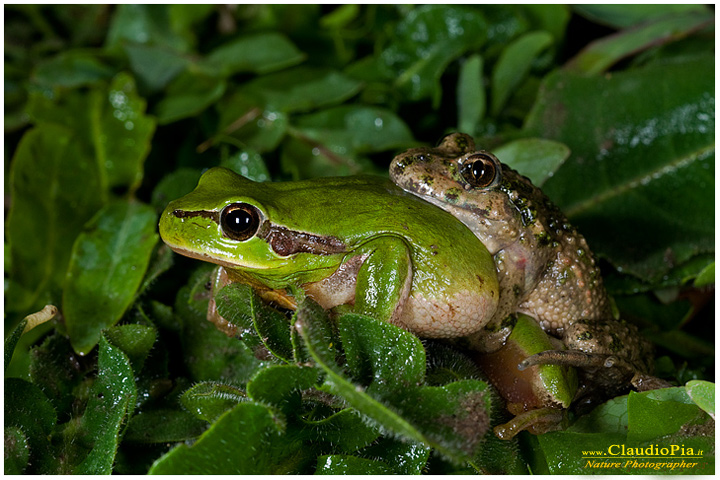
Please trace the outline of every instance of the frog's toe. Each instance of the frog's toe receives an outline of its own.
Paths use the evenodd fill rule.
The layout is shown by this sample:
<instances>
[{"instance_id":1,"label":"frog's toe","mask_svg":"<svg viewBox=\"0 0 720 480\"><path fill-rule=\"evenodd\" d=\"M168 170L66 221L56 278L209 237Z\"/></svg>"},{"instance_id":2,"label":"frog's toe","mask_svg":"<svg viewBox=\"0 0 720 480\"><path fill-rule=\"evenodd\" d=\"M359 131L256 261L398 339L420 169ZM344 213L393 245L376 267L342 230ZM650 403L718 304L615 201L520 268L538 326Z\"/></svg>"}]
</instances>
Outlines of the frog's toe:
<instances>
[{"instance_id":1,"label":"frog's toe","mask_svg":"<svg viewBox=\"0 0 720 480\"><path fill-rule=\"evenodd\" d=\"M598 367L609 367L620 361L617 357L600 354L592 354L576 350L546 350L533 355L520 362L518 369L523 370L535 365L559 365L570 366L579 368Z\"/></svg>"},{"instance_id":2,"label":"frog's toe","mask_svg":"<svg viewBox=\"0 0 720 480\"><path fill-rule=\"evenodd\" d=\"M545 407L527 411L516 416L511 420L505 424L499 425L494 428L494 432L497 437L503 440L510 440L523 430L527 430L531 433L537 435L566 428L568 422L566 410L552 407Z\"/></svg>"}]
</instances>

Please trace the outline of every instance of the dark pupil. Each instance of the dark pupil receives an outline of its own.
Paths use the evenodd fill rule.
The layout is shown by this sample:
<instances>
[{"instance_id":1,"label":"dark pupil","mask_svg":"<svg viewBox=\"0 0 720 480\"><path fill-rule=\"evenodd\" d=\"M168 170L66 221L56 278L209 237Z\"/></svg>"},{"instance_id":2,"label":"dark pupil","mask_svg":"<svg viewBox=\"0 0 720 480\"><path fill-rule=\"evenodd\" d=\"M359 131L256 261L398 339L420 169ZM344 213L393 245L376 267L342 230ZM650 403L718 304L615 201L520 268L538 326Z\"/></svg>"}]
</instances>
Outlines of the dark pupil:
<instances>
[{"instance_id":1,"label":"dark pupil","mask_svg":"<svg viewBox=\"0 0 720 480\"><path fill-rule=\"evenodd\" d=\"M233 240L244 241L254 236L259 227L260 219L259 215L255 207L245 204L236 204L226 208L221 217L221 226L225 235Z\"/></svg>"},{"instance_id":2,"label":"dark pupil","mask_svg":"<svg viewBox=\"0 0 720 480\"><path fill-rule=\"evenodd\" d=\"M485 161L475 161L472 165L472 174L478 183L484 184L492 182L493 170L492 166L487 165Z\"/></svg>"},{"instance_id":3,"label":"dark pupil","mask_svg":"<svg viewBox=\"0 0 720 480\"><path fill-rule=\"evenodd\" d=\"M253 221L252 216L248 212L243 210L238 209L228 213L226 220L228 228L234 231L239 232L245 231L248 227L252 225Z\"/></svg>"},{"instance_id":4,"label":"dark pupil","mask_svg":"<svg viewBox=\"0 0 720 480\"><path fill-rule=\"evenodd\" d=\"M482 158L466 164L463 171L463 175L466 181L472 186L478 188L483 188L488 186L494 181L496 173L496 168L494 163L490 159Z\"/></svg>"}]
</instances>

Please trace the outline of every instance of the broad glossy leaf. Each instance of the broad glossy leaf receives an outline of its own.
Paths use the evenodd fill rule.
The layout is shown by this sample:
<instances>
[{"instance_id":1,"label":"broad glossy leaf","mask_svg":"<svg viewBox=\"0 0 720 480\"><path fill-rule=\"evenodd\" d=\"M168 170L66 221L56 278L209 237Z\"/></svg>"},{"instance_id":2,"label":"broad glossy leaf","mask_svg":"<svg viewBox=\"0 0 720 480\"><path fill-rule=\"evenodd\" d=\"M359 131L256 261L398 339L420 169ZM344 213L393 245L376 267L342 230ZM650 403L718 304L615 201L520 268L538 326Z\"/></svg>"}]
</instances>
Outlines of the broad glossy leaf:
<instances>
[{"instance_id":1,"label":"broad glossy leaf","mask_svg":"<svg viewBox=\"0 0 720 480\"><path fill-rule=\"evenodd\" d=\"M535 186L540 187L557 171L571 154L570 149L562 143L538 138L529 138L512 141L492 150L501 162L506 164L531 180Z\"/></svg>"},{"instance_id":2,"label":"broad glossy leaf","mask_svg":"<svg viewBox=\"0 0 720 480\"><path fill-rule=\"evenodd\" d=\"M35 69L32 76L32 81L44 87L62 87L71 88L92 85L112 77L114 70L101 62L97 57L86 51L75 51L69 50L39 64Z\"/></svg>"},{"instance_id":3,"label":"broad glossy leaf","mask_svg":"<svg viewBox=\"0 0 720 480\"><path fill-rule=\"evenodd\" d=\"M210 53L207 58L207 63L220 71L222 75L228 76L241 72L251 72L260 74L272 72L301 62L305 58L305 54L298 50L293 43L280 33L274 32L267 32L241 37L221 45Z\"/></svg>"},{"instance_id":4,"label":"broad glossy leaf","mask_svg":"<svg viewBox=\"0 0 720 480\"><path fill-rule=\"evenodd\" d=\"M181 167L163 177L156 185L153 191L151 203L156 210L161 211L166 207L168 203L189 193L195 188L202 173L200 169Z\"/></svg>"},{"instance_id":5,"label":"broad glossy leaf","mask_svg":"<svg viewBox=\"0 0 720 480\"><path fill-rule=\"evenodd\" d=\"M398 23L393 43L381 54L380 59L388 77L408 100L415 101L431 97L435 106L439 106L441 95L440 78L449 63L456 57L468 50L479 47L485 42L487 25L481 13L463 6L449 5L427 5L414 9Z\"/></svg>"},{"instance_id":6,"label":"broad glossy leaf","mask_svg":"<svg viewBox=\"0 0 720 480\"><path fill-rule=\"evenodd\" d=\"M112 20L107 36L105 46L110 49L118 48L125 42L163 46L182 52L187 51L188 43L173 27L170 15L170 5L158 5L123 4L118 6Z\"/></svg>"},{"instance_id":7,"label":"broad glossy leaf","mask_svg":"<svg viewBox=\"0 0 720 480\"><path fill-rule=\"evenodd\" d=\"M248 149L237 150L233 149L235 153L225 155L221 161L220 166L226 167L251 180L258 182L262 182L270 180L270 174L264 160L260 154L254 150L247 148Z\"/></svg>"},{"instance_id":8,"label":"broad glossy leaf","mask_svg":"<svg viewBox=\"0 0 720 480\"><path fill-rule=\"evenodd\" d=\"M190 64L190 60L178 52L161 46L138 44L126 44L124 48L130 63L130 67L137 78L141 87L152 93L159 91L175 78Z\"/></svg>"},{"instance_id":9,"label":"broad glossy leaf","mask_svg":"<svg viewBox=\"0 0 720 480\"><path fill-rule=\"evenodd\" d=\"M691 380L685 386L687 395L693 400L693 402L710 415L714 420L715 414L715 383L701 380Z\"/></svg>"},{"instance_id":10,"label":"broad glossy leaf","mask_svg":"<svg viewBox=\"0 0 720 480\"><path fill-rule=\"evenodd\" d=\"M166 94L157 104L154 111L160 125L168 124L188 117L197 115L221 98L226 88L226 84L224 80L200 71L192 71L188 70L174 79L166 89Z\"/></svg>"},{"instance_id":11,"label":"broad glossy leaf","mask_svg":"<svg viewBox=\"0 0 720 480\"><path fill-rule=\"evenodd\" d=\"M633 29L625 30L615 35L602 38L590 44L564 66L569 71L591 75L601 73L605 71L614 64L627 56L634 55L643 50L678 40L715 22L713 12L689 12L660 18L653 22L646 23Z\"/></svg>"},{"instance_id":12,"label":"broad glossy leaf","mask_svg":"<svg viewBox=\"0 0 720 480\"><path fill-rule=\"evenodd\" d=\"M527 4L523 5L523 9L526 13L532 25L535 29L547 31L553 35L555 44L560 44L566 35L566 30L571 14L569 6L560 4L541 4Z\"/></svg>"},{"instance_id":13,"label":"broad glossy leaf","mask_svg":"<svg viewBox=\"0 0 720 480\"><path fill-rule=\"evenodd\" d=\"M630 392L628 399L628 413L629 417L628 442L648 442L680 431L683 427L698 424L703 417L707 418L707 414L685 396L681 402L671 398L659 399L654 399L647 395L640 395L635 392ZM681 387L673 387L681 394L685 394L685 389Z\"/></svg>"},{"instance_id":14,"label":"broad glossy leaf","mask_svg":"<svg viewBox=\"0 0 720 480\"><path fill-rule=\"evenodd\" d=\"M81 420L82 427L77 431L82 433L84 438L76 440L79 445L90 445L91 447L84 459L74 470L74 474L110 474L118 444L121 439L121 427L125 424L135 408L136 390L133 373L128 359L121 350L109 344L103 336L100 341L98 360L98 376L93 384L87 406Z\"/></svg>"},{"instance_id":15,"label":"broad glossy leaf","mask_svg":"<svg viewBox=\"0 0 720 480\"><path fill-rule=\"evenodd\" d=\"M298 118L296 125L292 132L293 140L284 146L282 162L285 170L292 173L295 179L320 176L356 174L362 171L368 172L368 162L362 162L362 155L406 147L414 143L413 137L405 122L392 112L385 109L356 105L345 105L332 108Z\"/></svg>"},{"instance_id":16,"label":"broad glossy leaf","mask_svg":"<svg viewBox=\"0 0 720 480\"><path fill-rule=\"evenodd\" d=\"M4 422L5 428L14 427L22 432L27 440L30 452L30 462L25 473L42 474L52 474L58 472L58 461L51 446L49 439L55 427L57 420L57 415L52 405L39 388L27 381L15 378L6 378L4 385Z\"/></svg>"},{"instance_id":17,"label":"broad glossy leaf","mask_svg":"<svg viewBox=\"0 0 720 480\"><path fill-rule=\"evenodd\" d=\"M213 141L223 140L236 145L239 140L241 146L251 148L261 153L275 149L287 132L288 126L288 117L285 113L265 107L259 99L242 94L232 95L226 102L219 103L217 107L220 117L218 125L220 128Z\"/></svg>"},{"instance_id":18,"label":"broad glossy leaf","mask_svg":"<svg viewBox=\"0 0 720 480\"><path fill-rule=\"evenodd\" d=\"M707 6L696 4L647 4L639 5L617 4L599 4L595 5L573 5L573 10L578 13L594 21L618 28L623 28L652 21L658 18L677 16L690 12L707 13L708 11Z\"/></svg>"},{"instance_id":19,"label":"broad glossy leaf","mask_svg":"<svg viewBox=\"0 0 720 480\"><path fill-rule=\"evenodd\" d=\"M700 288L715 283L715 262L713 261L706 266L703 270L699 272L695 280L694 285L695 287Z\"/></svg>"},{"instance_id":20,"label":"broad glossy leaf","mask_svg":"<svg viewBox=\"0 0 720 480\"><path fill-rule=\"evenodd\" d=\"M491 80L491 112L493 116L498 116L513 92L529 72L533 59L537 56L552 43L553 38L548 32L540 31L527 33L510 43L503 51L493 69Z\"/></svg>"},{"instance_id":21,"label":"broad glossy leaf","mask_svg":"<svg viewBox=\"0 0 720 480\"><path fill-rule=\"evenodd\" d=\"M155 120L145 114L146 101L137 95L134 79L126 73L120 73L108 84L99 85L88 92L82 90L60 91L53 95L33 94L30 99L29 114L37 122L49 122L71 128L76 135L76 139L85 155L94 157L93 161L97 164L103 194L107 196L107 190L114 188L134 190L139 186L143 175L143 163L150 150L150 141L155 129Z\"/></svg>"},{"instance_id":22,"label":"broad glossy leaf","mask_svg":"<svg viewBox=\"0 0 720 480\"><path fill-rule=\"evenodd\" d=\"M565 431L548 433L537 437L544 453L551 473L556 474L593 474L708 473L713 470L713 453L714 423L686 396L684 388L678 387L639 393L632 392L629 396L616 398L599 407ZM646 456L638 454L621 455L621 448L671 448L674 444L676 449L673 454L675 459L661 459L657 453ZM693 449L695 456L700 449L704 452L700 459L681 458L680 447ZM679 463L684 459L685 466L668 466L667 463ZM595 460L591 456L604 456ZM655 463L659 467L652 470ZM696 465L688 467L689 462Z\"/></svg>"},{"instance_id":23,"label":"broad glossy leaf","mask_svg":"<svg viewBox=\"0 0 720 480\"><path fill-rule=\"evenodd\" d=\"M458 125L459 131L467 133L474 134L477 123L484 117L486 108L486 96L483 78L483 58L476 54L467 59L461 66L458 82L458 96L457 100L458 108Z\"/></svg>"},{"instance_id":24,"label":"broad glossy leaf","mask_svg":"<svg viewBox=\"0 0 720 480\"><path fill-rule=\"evenodd\" d=\"M262 76L242 86L237 95L253 98L254 101L262 101L269 109L285 112L301 112L341 103L360 91L362 84L358 81L351 78L337 71L325 68L313 68L301 66L293 69L280 72L275 74Z\"/></svg>"},{"instance_id":25,"label":"broad glossy leaf","mask_svg":"<svg viewBox=\"0 0 720 480\"><path fill-rule=\"evenodd\" d=\"M101 330L115 324L121 317L132 301L146 271L153 248L157 241L155 212L145 204L120 202L111 204L97 214L74 244L63 297L63 309L67 328L74 348L80 353L88 353L99 340Z\"/></svg>"},{"instance_id":26,"label":"broad glossy leaf","mask_svg":"<svg viewBox=\"0 0 720 480\"><path fill-rule=\"evenodd\" d=\"M104 199L97 162L82 147L77 135L63 127L46 124L26 133L18 146L11 164L10 177L10 194L13 200L6 223L6 233L12 257L9 289L6 296L6 309L13 311L26 311L39 308L53 297L59 305L59 290L64 282L72 245L87 220L102 206Z\"/></svg>"},{"instance_id":27,"label":"broad glossy leaf","mask_svg":"<svg viewBox=\"0 0 720 480\"><path fill-rule=\"evenodd\" d=\"M278 457L277 453L284 439L268 409L255 403L242 403L223 415L191 446L181 444L155 462L150 470L149 474L226 474L274 474Z\"/></svg>"},{"instance_id":28,"label":"broad glossy leaf","mask_svg":"<svg viewBox=\"0 0 720 480\"><path fill-rule=\"evenodd\" d=\"M650 66L605 77L583 77L559 71L547 77L540 96L526 123L527 134L562 141L572 150L572 156L542 188L560 207L587 238L595 253L607 258L619 268L649 281L655 281L674 266L683 263L698 253L710 252L714 249L713 204L714 178L714 96L712 57L700 57Z\"/></svg>"}]
</instances>

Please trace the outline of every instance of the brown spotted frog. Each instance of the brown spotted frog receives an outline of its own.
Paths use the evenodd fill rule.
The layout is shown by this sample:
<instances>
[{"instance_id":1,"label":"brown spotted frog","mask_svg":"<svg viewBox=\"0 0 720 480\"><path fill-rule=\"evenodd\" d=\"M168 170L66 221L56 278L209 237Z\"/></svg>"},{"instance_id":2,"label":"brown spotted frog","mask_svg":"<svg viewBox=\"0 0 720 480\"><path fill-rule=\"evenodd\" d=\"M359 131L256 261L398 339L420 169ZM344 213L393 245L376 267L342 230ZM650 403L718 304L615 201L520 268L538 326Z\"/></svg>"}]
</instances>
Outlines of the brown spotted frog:
<instances>
[{"instance_id":1,"label":"brown spotted frog","mask_svg":"<svg viewBox=\"0 0 720 480\"><path fill-rule=\"evenodd\" d=\"M483 353L488 374L495 385L507 383L509 391L501 392L520 411L558 403L541 394L531 401L514 391L518 381L501 378L519 369L549 364L579 367L581 384L575 399L588 398L589 392L601 390L607 395L619 393L631 382L639 384L651 368L649 343L642 339L635 327L614 318L612 306L603 284L599 268L584 238L550 200L526 178L502 163L491 153L477 149L470 135L456 133L446 136L436 148L414 148L396 156L390 168L391 179L400 187L449 212L471 229L493 256L498 275L500 293L498 308L484 328L466 339L471 349ZM532 318L547 334L553 347L529 356L507 346L518 314Z\"/></svg>"}]
</instances>

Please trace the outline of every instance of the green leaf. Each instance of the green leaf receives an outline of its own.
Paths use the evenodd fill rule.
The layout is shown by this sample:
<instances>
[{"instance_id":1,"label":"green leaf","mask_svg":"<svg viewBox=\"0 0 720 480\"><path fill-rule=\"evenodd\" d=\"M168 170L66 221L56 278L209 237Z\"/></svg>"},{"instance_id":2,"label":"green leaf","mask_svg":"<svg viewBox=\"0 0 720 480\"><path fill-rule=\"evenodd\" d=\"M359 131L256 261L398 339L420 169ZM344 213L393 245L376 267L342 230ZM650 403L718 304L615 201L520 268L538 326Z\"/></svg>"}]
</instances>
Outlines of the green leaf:
<instances>
[{"instance_id":1,"label":"green leaf","mask_svg":"<svg viewBox=\"0 0 720 480\"><path fill-rule=\"evenodd\" d=\"M106 41L106 48L111 49L117 48L127 42L139 44L147 44L167 47L182 52L187 50L188 44L186 40L173 29L170 16L170 5L143 5L123 4L118 6L116 11L112 18Z\"/></svg>"},{"instance_id":2,"label":"green leaf","mask_svg":"<svg viewBox=\"0 0 720 480\"><path fill-rule=\"evenodd\" d=\"M226 155L225 154L219 165L228 168L249 179L258 182L262 182L270 180L270 174L264 160L260 154L252 149L237 150L234 154Z\"/></svg>"},{"instance_id":3,"label":"green leaf","mask_svg":"<svg viewBox=\"0 0 720 480\"><path fill-rule=\"evenodd\" d=\"M98 98L99 105L93 103L93 109L89 112L92 132L91 138L97 160L107 174L107 188L123 186L133 191L139 186L143 176L143 163L150 150L150 142L155 130L155 120L145 115L146 101L137 95L134 79L126 74L119 74L113 79L104 98Z\"/></svg>"},{"instance_id":4,"label":"green leaf","mask_svg":"<svg viewBox=\"0 0 720 480\"><path fill-rule=\"evenodd\" d=\"M319 420L302 420L312 434L311 441L326 444L336 451L351 453L369 445L380 436L380 429L367 423L353 408L346 408L330 416Z\"/></svg>"},{"instance_id":5,"label":"green leaf","mask_svg":"<svg viewBox=\"0 0 720 480\"><path fill-rule=\"evenodd\" d=\"M122 316L132 301L147 268L152 250L157 241L155 212L148 206L135 202L120 202L109 205L98 213L87 226L85 232L78 236L73 249L63 297L63 302L66 325L74 348L81 353L88 353L99 341L101 330L115 324Z\"/></svg>"},{"instance_id":6,"label":"green leaf","mask_svg":"<svg viewBox=\"0 0 720 480\"><path fill-rule=\"evenodd\" d=\"M189 117L197 115L221 98L226 88L226 81L199 71L186 71L174 79L167 88L165 96L158 103L155 108L155 113L158 119L158 124L165 125Z\"/></svg>"},{"instance_id":7,"label":"green leaf","mask_svg":"<svg viewBox=\"0 0 720 480\"><path fill-rule=\"evenodd\" d=\"M604 72L614 64L624 58L650 48L654 48L660 45L678 40L712 24L715 16L710 12L688 12L688 13L659 18L653 22L644 24L636 28L623 31L615 35L597 40L586 47L564 66L569 71L590 75L594 75Z\"/></svg>"},{"instance_id":8,"label":"green leaf","mask_svg":"<svg viewBox=\"0 0 720 480\"><path fill-rule=\"evenodd\" d=\"M350 455L327 455L318 457L317 464L316 475L388 475L396 473L387 463L381 461L362 458Z\"/></svg>"},{"instance_id":9,"label":"green leaf","mask_svg":"<svg viewBox=\"0 0 720 480\"><path fill-rule=\"evenodd\" d=\"M510 43L503 51L493 69L491 80L491 112L493 116L498 116L507 101L528 73L534 59L544 50L552 44L553 38L548 32L536 31L527 33Z\"/></svg>"},{"instance_id":10,"label":"green leaf","mask_svg":"<svg viewBox=\"0 0 720 480\"><path fill-rule=\"evenodd\" d=\"M211 52L206 60L209 65L218 69L222 75L227 76L242 72L249 72L263 74L278 70L297 64L304 60L305 55L300 51L282 34L274 32L256 34L239 38L222 45Z\"/></svg>"},{"instance_id":11,"label":"green leaf","mask_svg":"<svg viewBox=\"0 0 720 480\"><path fill-rule=\"evenodd\" d=\"M694 286L699 288L716 283L715 282L715 264L716 263L712 262L709 264L697 274L694 282Z\"/></svg>"},{"instance_id":12,"label":"green leaf","mask_svg":"<svg viewBox=\"0 0 720 480\"><path fill-rule=\"evenodd\" d=\"M27 468L30 456L29 446L27 438L21 429L14 427L5 427L4 432L4 475L20 475Z\"/></svg>"},{"instance_id":13,"label":"green leaf","mask_svg":"<svg viewBox=\"0 0 720 480\"><path fill-rule=\"evenodd\" d=\"M234 95L217 107L220 114L219 124L221 128L212 141L225 140L235 145L253 149L261 153L275 149L287 132L288 126L288 117L285 113L271 109L266 109L258 99L241 95Z\"/></svg>"},{"instance_id":14,"label":"green leaf","mask_svg":"<svg viewBox=\"0 0 720 480\"><path fill-rule=\"evenodd\" d=\"M184 393L180 399L183 406L198 418L211 423L218 419L220 416L238 404L249 400L244 392L236 387L215 382L202 382L195 385Z\"/></svg>"},{"instance_id":15,"label":"green leaf","mask_svg":"<svg viewBox=\"0 0 720 480\"><path fill-rule=\"evenodd\" d=\"M573 5L573 10L578 13L594 21L610 26L618 28L622 28L653 21L658 18L677 16L692 12L697 13L708 13L707 7L703 5L681 4L667 4L657 5L647 4L639 5L617 4L613 5L609 4L599 4L597 5Z\"/></svg>"},{"instance_id":16,"label":"green leaf","mask_svg":"<svg viewBox=\"0 0 720 480\"><path fill-rule=\"evenodd\" d=\"M259 371L248 384L247 389L248 396L256 402L277 407L286 415L291 415L295 412L300 411L301 391L312 388L318 379L319 372L313 368L294 365L272 365Z\"/></svg>"},{"instance_id":17,"label":"green leaf","mask_svg":"<svg viewBox=\"0 0 720 480\"><path fill-rule=\"evenodd\" d=\"M712 193L714 189L714 89L711 57L702 56L618 73L611 76L584 78L565 72L556 72L546 78L541 94L525 125L527 134L562 141L574 153L542 188L563 210L593 246L596 253L609 259L617 266L648 281L657 280L674 265L683 263L698 253L714 251L714 238ZM589 115L594 119L591 125L584 121Z\"/></svg>"},{"instance_id":18,"label":"green leaf","mask_svg":"<svg viewBox=\"0 0 720 480\"><path fill-rule=\"evenodd\" d=\"M10 194L13 200L7 219L6 230L12 261L9 290L6 297L6 308L15 311L26 311L40 308L51 297L59 300L58 291L64 282L72 245L84 224L104 204L97 162L82 149L77 135L62 127L45 124L26 133L19 144L12 161L10 173Z\"/></svg>"},{"instance_id":19,"label":"green leaf","mask_svg":"<svg viewBox=\"0 0 720 480\"><path fill-rule=\"evenodd\" d=\"M646 395L639 395L635 392L630 392L628 399L628 413L629 417L628 442L648 442L658 438L678 432L683 426L696 419L700 413L704 414L694 403L678 402L670 399L662 400L653 399ZM684 387L674 387L679 390L684 393Z\"/></svg>"},{"instance_id":20,"label":"green leaf","mask_svg":"<svg viewBox=\"0 0 720 480\"><path fill-rule=\"evenodd\" d=\"M262 101L269 109L285 112L303 112L340 103L358 93L362 85L359 81L352 79L341 73L327 68L313 68L303 66L270 75L265 75L245 84L235 95L243 97L249 97L257 101Z\"/></svg>"},{"instance_id":21,"label":"green leaf","mask_svg":"<svg viewBox=\"0 0 720 480\"><path fill-rule=\"evenodd\" d=\"M58 472L58 460L55 456L49 440L57 421L57 414L48 399L38 387L24 380L13 378L6 378L4 385L4 407L5 429L13 427L21 432L26 438L30 453L30 459L26 473L41 474L52 474Z\"/></svg>"},{"instance_id":22,"label":"green leaf","mask_svg":"<svg viewBox=\"0 0 720 480\"><path fill-rule=\"evenodd\" d=\"M487 23L481 13L463 6L443 5L427 5L414 9L404 18L397 25L393 42L379 57L388 79L393 81L395 87L401 91L408 100L415 101L431 97L435 108L439 106L441 97L440 78L448 65L453 59L470 49L480 47L486 40Z\"/></svg>"},{"instance_id":23,"label":"green leaf","mask_svg":"<svg viewBox=\"0 0 720 480\"><path fill-rule=\"evenodd\" d=\"M264 407L254 403L242 403L223 415L191 446L181 444L155 462L148 473L169 475L176 474L222 474L227 475L270 474L274 473L277 460L276 452L283 439L269 411Z\"/></svg>"},{"instance_id":24,"label":"green leaf","mask_svg":"<svg viewBox=\"0 0 720 480\"><path fill-rule=\"evenodd\" d=\"M700 380L691 380L685 386L687 395L703 410L714 418L715 414L715 399L714 395L715 391L715 384L711 382Z\"/></svg>"},{"instance_id":25,"label":"green leaf","mask_svg":"<svg viewBox=\"0 0 720 480\"><path fill-rule=\"evenodd\" d=\"M383 322L371 321L369 317L347 313L338 320L338 329L345 352L348 369L356 382L366 386L382 388L388 384L401 388L420 385L424 379L426 365L424 347L418 338L410 334L399 335L399 327Z\"/></svg>"},{"instance_id":26,"label":"green leaf","mask_svg":"<svg viewBox=\"0 0 720 480\"><path fill-rule=\"evenodd\" d=\"M141 370L148 355L156 340L157 332L155 328L151 326L134 324L109 327L105 332L105 337L112 345L121 349L128 357L134 372L139 373Z\"/></svg>"},{"instance_id":27,"label":"green leaf","mask_svg":"<svg viewBox=\"0 0 720 480\"><path fill-rule=\"evenodd\" d=\"M175 51L164 47L138 44L128 44L123 47L129 59L131 69L137 78L141 87L152 93L158 92L164 88L186 68L190 63L189 59Z\"/></svg>"},{"instance_id":28,"label":"green leaf","mask_svg":"<svg viewBox=\"0 0 720 480\"><path fill-rule=\"evenodd\" d=\"M362 376L360 384L344 376L335 362L333 350L327 344L326 324L328 320L322 312L310 309L300 308L297 314L296 328L300 333L311 356L326 373L325 389L343 398L352 406L379 426L403 437L409 441L418 442L435 448L439 453L458 461L466 460L474 454L489 426L490 397L485 383L473 380L465 380L439 387L420 387L416 384L422 379L425 363L420 344L416 337L396 327L371 318L357 315L344 315L339 321L339 330L345 332L344 345L354 377ZM407 358L401 353L411 353L416 356ZM374 346L369 343L371 338L375 340ZM353 329L357 336L349 336Z\"/></svg>"},{"instance_id":29,"label":"green leaf","mask_svg":"<svg viewBox=\"0 0 720 480\"><path fill-rule=\"evenodd\" d=\"M123 440L128 442L145 444L152 443L181 442L199 437L206 430L207 423L195 417L192 413L179 409L159 408L161 409L144 410L131 418Z\"/></svg>"},{"instance_id":30,"label":"green leaf","mask_svg":"<svg viewBox=\"0 0 720 480\"><path fill-rule=\"evenodd\" d=\"M360 160L363 154L379 152L408 146L414 143L412 135L405 122L392 112L384 109L358 105L345 105L328 109L298 118L295 129L291 133L295 139L283 148L282 166L297 179L315 176L344 175L358 173L368 167Z\"/></svg>"},{"instance_id":31,"label":"green leaf","mask_svg":"<svg viewBox=\"0 0 720 480\"><path fill-rule=\"evenodd\" d=\"M384 437L372 445L361 452L363 457L375 460L380 460L392 466L394 473L405 475L418 475L422 473L428 461L431 451L431 449L423 445L401 441L393 438Z\"/></svg>"},{"instance_id":32,"label":"green leaf","mask_svg":"<svg viewBox=\"0 0 720 480\"><path fill-rule=\"evenodd\" d=\"M38 64L33 73L32 80L39 85L45 87L59 87L72 88L91 85L110 78L113 74L113 69L100 62L96 56L84 51L76 51L63 52L51 59Z\"/></svg>"},{"instance_id":33,"label":"green leaf","mask_svg":"<svg viewBox=\"0 0 720 480\"><path fill-rule=\"evenodd\" d=\"M4 369L6 373L8 366L10 363L16 346L19 340L22 335L27 324L27 319L23 319L13 330L5 339L4 348Z\"/></svg>"},{"instance_id":34,"label":"green leaf","mask_svg":"<svg viewBox=\"0 0 720 480\"><path fill-rule=\"evenodd\" d=\"M197 186L201 173L201 169L189 168L179 168L164 176L156 185L153 191L151 204L156 210L161 211L165 208L170 201L181 197L192 191Z\"/></svg>"},{"instance_id":35,"label":"green leaf","mask_svg":"<svg viewBox=\"0 0 720 480\"><path fill-rule=\"evenodd\" d=\"M57 332L46 337L40 345L34 346L31 350L29 371L31 380L35 386L39 387L48 398L57 412L68 412L77 400L76 396L81 384L91 369L95 369L95 363L82 362L80 357L74 352L67 337Z\"/></svg>"},{"instance_id":36,"label":"green leaf","mask_svg":"<svg viewBox=\"0 0 720 480\"><path fill-rule=\"evenodd\" d=\"M88 444L92 447L82 462L74 470L73 474L110 474L118 444L121 438L121 428L127 421L135 407L136 391L133 372L128 359L120 350L112 346L102 336L100 343L98 361L98 377L93 384L87 406L82 418L80 430L84 437L80 444Z\"/></svg>"},{"instance_id":37,"label":"green leaf","mask_svg":"<svg viewBox=\"0 0 720 480\"><path fill-rule=\"evenodd\" d=\"M531 180L535 186L542 187L546 180L554 175L571 154L570 149L562 143L538 138L528 138L513 141L494 149L493 152L501 162L506 164Z\"/></svg>"},{"instance_id":38,"label":"green leaf","mask_svg":"<svg viewBox=\"0 0 720 480\"><path fill-rule=\"evenodd\" d=\"M150 141L155 129L155 120L145 115L146 101L137 95L134 79L126 73L120 73L107 85L99 86L87 92L80 90L74 90L48 97L37 93L32 96L29 107L29 113L38 122L49 122L72 128L76 136L75 141L81 143L81 151L91 161L95 162L103 194L107 197L107 191L112 188L124 188L133 191L139 186L143 175L143 162L150 149Z\"/></svg>"},{"instance_id":39,"label":"green leaf","mask_svg":"<svg viewBox=\"0 0 720 480\"><path fill-rule=\"evenodd\" d=\"M264 364L254 356L253 351L244 343L236 338L230 338L218 330L207 319L207 312L209 296L205 286L209 280L208 274L210 266L200 270L194 275L189 284L178 292L175 307L176 317L182 321L182 330L181 337L186 363L192 381L220 380L241 383L247 382Z\"/></svg>"},{"instance_id":40,"label":"green leaf","mask_svg":"<svg viewBox=\"0 0 720 480\"><path fill-rule=\"evenodd\" d=\"M461 66L458 82L458 125L459 131L471 134L475 132L476 126L480 120L484 118L486 107L486 97L483 79L483 58L476 54L467 59Z\"/></svg>"}]
</instances>

